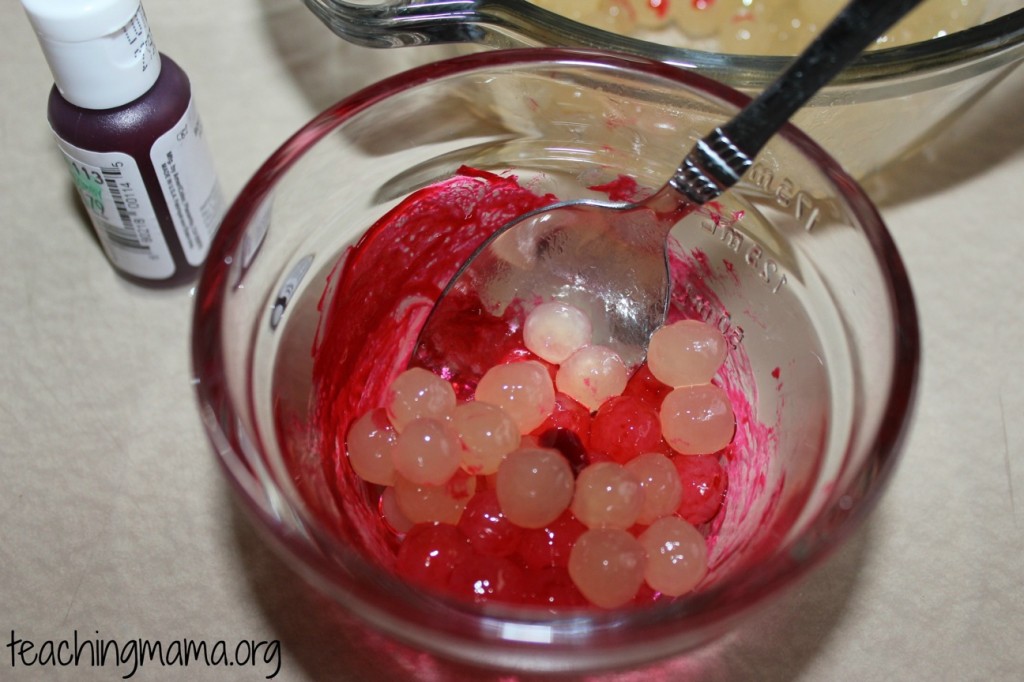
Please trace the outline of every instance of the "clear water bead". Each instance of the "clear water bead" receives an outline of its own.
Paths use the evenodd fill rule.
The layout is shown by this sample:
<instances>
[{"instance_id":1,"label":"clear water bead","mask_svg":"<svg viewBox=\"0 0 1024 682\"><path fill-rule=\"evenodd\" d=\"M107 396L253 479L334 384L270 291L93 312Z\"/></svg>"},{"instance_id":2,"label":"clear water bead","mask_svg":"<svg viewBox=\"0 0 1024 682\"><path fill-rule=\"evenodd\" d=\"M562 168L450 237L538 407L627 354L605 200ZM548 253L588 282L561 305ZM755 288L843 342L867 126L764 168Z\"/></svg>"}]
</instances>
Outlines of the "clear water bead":
<instances>
[{"instance_id":1,"label":"clear water bead","mask_svg":"<svg viewBox=\"0 0 1024 682\"><path fill-rule=\"evenodd\" d=\"M413 523L430 523L437 522L454 525L458 523L467 504L476 491L476 478L459 471L448 481L441 485L423 485L414 483L400 476L395 479L394 492L396 505L404 517Z\"/></svg>"},{"instance_id":2,"label":"clear water bead","mask_svg":"<svg viewBox=\"0 0 1024 682\"><path fill-rule=\"evenodd\" d=\"M648 366L655 378L667 385L677 387L709 383L724 361L727 351L727 341L718 329L698 320L682 320L657 329L649 340L647 359Z\"/></svg>"},{"instance_id":3,"label":"clear water bead","mask_svg":"<svg viewBox=\"0 0 1024 682\"><path fill-rule=\"evenodd\" d=\"M598 462L583 469L577 478L574 496L571 505L571 510L578 520L589 528L613 528L626 529L635 524L643 506L644 500L640 479L632 472L621 465L613 462Z\"/></svg>"},{"instance_id":4,"label":"clear water bead","mask_svg":"<svg viewBox=\"0 0 1024 682\"><path fill-rule=\"evenodd\" d=\"M568 570L573 582L584 596L595 605L606 608L615 608L627 604L634 598L643 582L646 568L646 553L641 543L627 531L619 529L598 528L585 531L577 540L570 554L568 565Z\"/></svg>"},{"instance_id":5,"label":"clear water bead","mask_svg":"<svg viewBox=\"0 0 1024 682\"><path fill-rule=\"evenodd\" d=\"M524 343L529 350L542 359L555 364L560 364L577 350L590 343L592 335L592 327L589 317L581 310L565 303L556 301L542 304L530 311L525 320L523 330Z\"/></svg>"},{"instance_id":6,"label":"clear water bead","mask_svg":"<svg viewBox=\"0 0 1024 682\"><path fill-rule=\"evenodd\" d=\"M731 404L724 390L712 384L676 388L665 397L659 414L664 439L676 451L685 454L711 454L727 446L732 439L735 428L735 418Z\"/></svg>"},{"instance_id":7,"label":"clear water bead","mask_svg":"<svg viewBox=\"0 0 1024 682\"><path fill-rule=\"evenodd\" d=\"M555 393L550 374L544 365L534 360L529 360L494 366L487 370L477 385L475 396L477 401L496 405L504 409L517 424L521 433L529 433L539 426L551 414L555 404Z\"/></svg>"},{"instance_id":8,"label":"clear water bead","mask_svg":"<svg viewBox=\"0 0 1024 682\"><path fill-rule=\"evenodd\" d=\"M692 38L705 38L716 34L720 27L727 24L740 4L738 0L686 0L670 2L669 7L669 12L677 25L688 36ZM814 0L815 3L823 0Z\"/></svg>"},{"instance_id":9,"label":"clear water bead","mask_svg":"<svg viewBox=\"0 0 1024 682\"><path fill-rule=\"evenodd\" d=\"M367 482L383 485L391 485L395 479L394 454L399 436L389 422L385 410L379 408L368 412L353 422L350 427L346 441L346 448L350 464L357 475Z\"/></svg>"},{"instance_id":10,"label":"clear water bead","mask_svg":"<svg viewBox=\"0 0 1024 682\"><path fill-rule=\"evenodd\" d=\"M611 349L600 345L593 345L582 348L571 355L558 369L555 380L558 390L568 395L582 404L592 411L597 410L606 399L622 394L628 380L628 371L620 356Z\"/></svg>"},{"instance_id":11,"label":"clear water bead","mask_svg":"<svg viewBox=\"0 0 1024 682\"><path fill-rule=\"evenodd\" d=\"M417 418L407 424L400 436L394 451L394 466L399 475L415 483L437 485L444 483L452 476L461 464L461 449L445 423L429 418Z\"/></svg>"},{"instance_id":12,"label":"clear water bead","mask_svg":"<svg viewBox=\"0 0 1024 682\"><path fill-rule=\"evenodd\" d=\"M474 401L458 405L453 414L451 425L453 430L457 434L462 447L461 467L470 474L488 475L496 472L501 462L508 453L520 446L521 438L518 425L504 409L489 403Z\"/></svg>"},{"instance_id":13,"label":"clear water bead","mask_svg":"<svg viewBox=\"0 0 1024 682\"><path fill-rule=\"evenodd\" d=\"M692 590L706 574L708 557L705 539L695 527L677 516L668 516L656 521L639 536L638 540L643 547L647 557L644 578L651 588L669 596L679 596Z\"/></svg>"},{"instance_id":14,"label":"clear water bead","mask_svg":"<svg viewBox=\"0 0 1024 682\"><path fill-rule=\"evenodd\" d=\"M573 474L569 463L557 450L542 448L521 448L509 454L498 469L496 480L496 493L502 511L507 518L518 526L531 529L541 528L557 519L569 506L573 496L574 484Z\"/></svg>"},{"instance_id":15,"label":"clear water bead","mask_svg":"<svg viewBox=\"0 0 1024 682\"><path fill-rule=\"evenodd\" d=\"M627 35L636 27L636 14L621 6L621 0L533 0L534 4L574 20L583 22L609 32Z\"/></svg>"},{"instance_id":16,"label":"clear water bead","mask_svg":"<svg viewBox=\"0 0 1024 682\"><path fill-rule=\"evenodd\" d=\"M638 524L649 525L660 518L673 514L681 503L683 496L683 485L677 468L671 459L663 454L652 452L643 454L626 463L625 467L637 477L643 490L643 504L636 520Z\"/></svg>"},{"instance_id":17,"label":"clear water bead","mask_svg":"<svg viewBox=\"0 0 1024 682\"><path fill-rule=\"evenodd\" d=\"M401 373L392 383L389 389L387 408L389 419L397 431L402 432L407 424L417 418L447 419L456 406L456 395L451 384L428 370L421 368L411 368Z\"/></svg>"},{"instance_id":18,"label":"clear water bead","mask_svg":"<svg viewBox=\"0 0 1024 682\"><path fill-rule=\"evenodd\" d=\"M378 502L378 511L385 523L392 532L399 534L407 533L415 524L409 519L408 519L398 506L395 490L393 486L388 486L382 492Z\"/></svg>"}]
</instances>

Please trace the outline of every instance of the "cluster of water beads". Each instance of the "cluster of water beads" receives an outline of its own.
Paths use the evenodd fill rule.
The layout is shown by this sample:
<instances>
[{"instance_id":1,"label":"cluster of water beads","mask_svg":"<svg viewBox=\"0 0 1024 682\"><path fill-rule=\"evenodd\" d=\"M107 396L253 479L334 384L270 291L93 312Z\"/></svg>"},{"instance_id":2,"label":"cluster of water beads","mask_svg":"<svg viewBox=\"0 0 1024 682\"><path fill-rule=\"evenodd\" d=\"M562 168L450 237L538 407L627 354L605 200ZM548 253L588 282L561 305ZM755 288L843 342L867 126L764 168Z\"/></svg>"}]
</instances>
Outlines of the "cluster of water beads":
<instances>
[{"instance_id":1,"label":"cluster of water beads","mask_svg":"<svg viewBox=\"0 0 1024 682\"><path fill-rule=\"evenodd\" d=\"M763 55L796 55L842 8L848 0L531 0L535 4L573 20L623 35L629 35L639 31L676 31L690 41L713 41L712 45L699 46L734 54ZM987 0L932 0L921 5L877 41L876 47L891 47L941 36L975 25L982 14Z\"/></svg>"},{"instance_id":2,"label":"cluster of water beads","mask_svg":"<svg viewBox=\"0 0 1024 682\"><path fill-rule=\"evenodd\" d=\"M556 606L621 606L641 594L677 596L694 589L707 570L706 542L697 527L717 514L725 492L725 474L716 456L732 439L735 421L727 395L710 381L724 360L727 346L719 331L699 321L680 321L659 329L650 342L647 362L631 378L613 350L590 343L590 322L579 310L560 302L535 307L523 324L523 341L533 358L493 366L479 379L473 400L459 403L449 382L420 367L404 371L392 384L384 406L364 414L351 425L346 442L350 466L364 481L383 486L379 506L384 521L402 537L396 561L396 571L408 580L480 601L495 600Z\"/></svg>"}]
</instances>

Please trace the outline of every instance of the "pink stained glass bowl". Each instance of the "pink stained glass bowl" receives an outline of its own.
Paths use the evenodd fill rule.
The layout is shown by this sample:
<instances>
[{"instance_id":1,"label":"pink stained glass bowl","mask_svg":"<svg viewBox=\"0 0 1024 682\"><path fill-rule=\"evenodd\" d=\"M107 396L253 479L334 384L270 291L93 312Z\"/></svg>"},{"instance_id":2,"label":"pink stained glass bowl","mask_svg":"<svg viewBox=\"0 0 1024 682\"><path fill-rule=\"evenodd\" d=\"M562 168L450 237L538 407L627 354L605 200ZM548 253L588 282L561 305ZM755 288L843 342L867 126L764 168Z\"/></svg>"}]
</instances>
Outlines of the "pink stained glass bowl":
<instances>
[{"instance_id":1,"label":"pink stained glass bowl","mask_svg":"<svg viewBox=\"0 0 1024 682\"><path fill-rule=\"evenodd\" d=\"M729 333L736 345L729 366L749 408L745 452L731 467L727 506L707 531L715 536L709 576L695 594L642 607L566 612L463 602L418 589L395 577L365 521L376 501L353 485L339 443L319 430L312 350L332 296L330 274L366 229L413 191L449 177L463 165L516 176L567 199L593 195L589 187L625 174L650 187L663 182L695 139L742 107L746 96L708 79L644 58L559 49L526 49L469 55L414 69L360 91L322 113L285 142L253 176L224 219L197 290L192 341L198 403L212 446L232 487L257 528L302 577L375 628L431 654L504 669L542 671L582 671L630 666L694 649L718 638L815 568L854 532L873 508L893 472L913 407L920 341L913 297L903 264L878 214L855 181L807 137L791 126L773 139L745 180L722 199L720 210L735 219L724 226L698 213L677 226L681 261L696 263L699 278L679 283L679 302ZM608 125L629 113L630 126Z\"/></svg>"}]
</instances>

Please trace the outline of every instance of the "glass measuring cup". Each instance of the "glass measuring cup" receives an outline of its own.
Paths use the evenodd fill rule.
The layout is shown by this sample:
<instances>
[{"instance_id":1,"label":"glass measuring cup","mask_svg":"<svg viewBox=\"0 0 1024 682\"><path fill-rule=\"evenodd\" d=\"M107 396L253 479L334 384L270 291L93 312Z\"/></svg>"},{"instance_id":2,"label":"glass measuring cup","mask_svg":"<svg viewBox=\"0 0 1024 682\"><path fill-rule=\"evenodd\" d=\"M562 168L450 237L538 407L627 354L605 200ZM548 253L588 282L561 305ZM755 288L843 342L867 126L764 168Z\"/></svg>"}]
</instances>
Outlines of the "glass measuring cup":
<instances>
[{"instance_id":1,"label":"glass measuring cup","mask_svg":"<svg viewBox=\"0 0 1024 682\"><path fill-rule=\"evenodd\" d=\"M733 344L725 377L746 409L730 474L728 506L707 532L714 535L709 576L697 594L644 608L564 614L461 603L417 589L394 576L388 566L394 547L377 518L376 500L346 466L339 433L324 430L316 347L334 305L345 296L330 275L367 228L414 190L451 176L462 165L518 176L521 182L564 199L600 194L595 188L627 175L640 186L657 187L678 163L678 150L730 116L744 99L727 88L653 61L548 49L474 55L421 68L377 84L330 108L282 146L242 192L223 224L198 292L193 341L199 403L212 442L242 503L275 547L311 582L374 626L430 652L498 667L539 670L584 670L633 664L698 646L719 635L816 565L860 524L892 471L912 401L919 347L913 300L901 262L878 216L857 185L809 140L790 127L771 143L758 164L726 199L683 224L690 250L676 252L678 309L718 324Z\"/></svg>"}]
</instances>

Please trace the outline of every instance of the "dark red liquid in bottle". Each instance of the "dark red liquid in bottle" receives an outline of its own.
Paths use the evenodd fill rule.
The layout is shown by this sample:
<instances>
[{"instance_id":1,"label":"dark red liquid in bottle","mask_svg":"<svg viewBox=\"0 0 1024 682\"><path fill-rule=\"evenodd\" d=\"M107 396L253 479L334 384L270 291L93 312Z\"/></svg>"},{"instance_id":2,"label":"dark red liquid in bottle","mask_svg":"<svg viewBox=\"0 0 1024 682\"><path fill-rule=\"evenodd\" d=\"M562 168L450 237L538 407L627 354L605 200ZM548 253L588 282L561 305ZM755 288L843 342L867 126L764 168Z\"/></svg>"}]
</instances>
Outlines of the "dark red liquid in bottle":
<instances>
[{"instance_id":1,"label":"dark red liquid in bottle","mask_svg":"<svg viewBox=\"0 0 1024 682\"><path fill-rule=\"evenodd\" d=\"M200 267L188 262L174 227L171 211L164 197L150 153L155 141L180 122L191 101L191 87L187 74L172 60L161 53L161 72L155 83L144 95L122 106L104 110L91 110L71 104L61 95L56 86L51 91L48 103L48 119L53 130L63 140L77 147L94 152L119 152L130 155L137 164L162 233L174 263L174 272L166 279L150 279L134 275L115 267L120 275L130 281L150 287L171 287L188 282L195 277Z\"/></svg>"}]
</instances>

